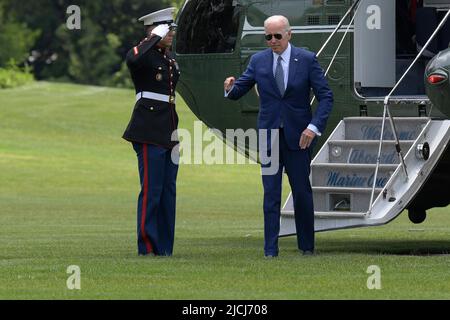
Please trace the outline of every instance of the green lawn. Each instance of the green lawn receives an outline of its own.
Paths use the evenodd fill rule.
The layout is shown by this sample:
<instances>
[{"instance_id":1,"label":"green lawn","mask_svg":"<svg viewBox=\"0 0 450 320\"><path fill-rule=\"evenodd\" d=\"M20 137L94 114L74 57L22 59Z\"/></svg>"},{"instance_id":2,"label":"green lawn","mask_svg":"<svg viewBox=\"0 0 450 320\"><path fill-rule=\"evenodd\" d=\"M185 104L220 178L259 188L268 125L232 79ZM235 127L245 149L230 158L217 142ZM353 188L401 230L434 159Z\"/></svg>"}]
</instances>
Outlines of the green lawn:
<instances>
[{"instance_id":1,"label":"green lawn","mask_svg":"<svg viewBox=\"0 0 450 320\"><path fill-rule=\"evenodd\" d=\"M279 259L263 259L262 186L257 165L180 165L178 180L176 239L173 258L138 257L136 245L136 201L139 187L136 156L131 146L120 137L131 115L134 93L129 90L39 82L29 86L15 89L0 90L0 299L450 299L450 207L430 210L426 221L420 225L412 225L404 214L386 226L317 233L317 257L302 257L297 251L295 237L281 238ZM66 268L77 264L81 270L81 290L68 290ZM381 268L381 290L369 290L366 285L369 275L366 271L371 264ZM181 128L192 128L195 117L180 99L178 106Z\"/></svg>"}]
</instances>

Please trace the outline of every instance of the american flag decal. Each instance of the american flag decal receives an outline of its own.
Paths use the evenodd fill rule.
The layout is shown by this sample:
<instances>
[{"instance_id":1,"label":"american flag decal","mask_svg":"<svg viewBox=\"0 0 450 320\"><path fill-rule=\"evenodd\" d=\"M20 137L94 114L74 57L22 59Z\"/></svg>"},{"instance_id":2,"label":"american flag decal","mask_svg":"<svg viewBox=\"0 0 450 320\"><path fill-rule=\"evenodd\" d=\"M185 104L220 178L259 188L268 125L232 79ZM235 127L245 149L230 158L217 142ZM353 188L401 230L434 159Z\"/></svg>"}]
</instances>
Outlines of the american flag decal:
<instances>
[{"instance_id":1,"label":"american flag decal","mask_svg":"<svg viewBox=\"0 0 450 320\"><path fill-rule=\"evenodd\" d=\"M138 55L138 49L136 45L133 49L134 51L134 55Z\"/></svg>"}]
</instances>

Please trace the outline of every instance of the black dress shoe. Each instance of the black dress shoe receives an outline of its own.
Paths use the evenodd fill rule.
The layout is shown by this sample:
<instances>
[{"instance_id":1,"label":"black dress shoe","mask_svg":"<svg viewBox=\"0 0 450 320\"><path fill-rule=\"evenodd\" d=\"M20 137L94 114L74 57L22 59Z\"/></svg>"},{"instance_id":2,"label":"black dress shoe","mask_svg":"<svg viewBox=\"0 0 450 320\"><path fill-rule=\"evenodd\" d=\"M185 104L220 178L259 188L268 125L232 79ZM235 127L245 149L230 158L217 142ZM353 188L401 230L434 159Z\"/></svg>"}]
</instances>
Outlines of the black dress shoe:
<instances>
[{"instance_id":1,"label":"black dress shoe","mask_svg":"<svg viewBox=\"0 0 450 320\"><path fill-rule=\"evenodd\" d=\"M303 251L303 256L310 256L314 255L313 251L308 250L304 250L306 251Z\"/></svg>"},{"instance_id":2,"label":"black dress shoe","mask_svg":"<svg viewBox=\"0 0 450 320\"><path fill-rule=\"evenodd\" d=\"M278 257L275 255L265 255L265 259L273 259Z\"/></svg>"},{"instance_id":3,"label":"black dress shoe","mask_svg":"<svg viewBox=\"0 0 450 320\"><path fill-rule=\"evenodd\" d=\"M149 252L151 253L139 253L138 256L147 257L154 257L157 255L153 252Z\"/></svg>"}]
</instances>

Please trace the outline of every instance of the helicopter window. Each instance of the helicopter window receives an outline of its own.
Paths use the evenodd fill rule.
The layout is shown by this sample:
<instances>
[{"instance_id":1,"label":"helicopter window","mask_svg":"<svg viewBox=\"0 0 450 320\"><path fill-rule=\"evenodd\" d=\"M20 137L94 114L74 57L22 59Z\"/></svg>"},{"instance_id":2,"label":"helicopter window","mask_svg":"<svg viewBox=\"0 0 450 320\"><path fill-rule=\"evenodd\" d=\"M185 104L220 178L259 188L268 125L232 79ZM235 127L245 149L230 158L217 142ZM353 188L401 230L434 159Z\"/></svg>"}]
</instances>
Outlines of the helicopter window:
<instances>
[{"instance_id":1,"label":"helicopter window","mask_svg":"<svg viewBox=\"0 0 450 320\"><path fill-rule=\"evenodd\" d=\"M327 0L326 4L329 5L340 5L345 3L345 0Z\"/></svg>"},{"instance_id":2,"label":"helicopter window","mask_svg":"<svg viewBox=\"0 0 450 320\"><path fill-rule=\"evenodd\" d=\"M341 16L339 15L331 15L329 16L328 17L328 24L331 25L336 25L340 22L341 18Z\"/></svg>"},{"instance_id":3,"label":"helicopter window","mask_svg":"<svg viewBox=\"0 0 450 320\"><path fill-rule=\"evenodd\" d=\"M320 16L316 15L311 15L309 16L308 17L307 24L310 25L320 25Z\"/></svg>"},{"instance_id":4,"label":"helicopter window","mask_svg":"<svg viewBox=\"0 0 450 320\"><path fill-rule=\"evenodd\" d=\"M182 54L228 53L234 52L237 38L239 23L240 7L232 4L236 1L230 0L190 0L186 5L181 14L178 24L176 43L176 52Z\"/></svg>"}]
</instances>

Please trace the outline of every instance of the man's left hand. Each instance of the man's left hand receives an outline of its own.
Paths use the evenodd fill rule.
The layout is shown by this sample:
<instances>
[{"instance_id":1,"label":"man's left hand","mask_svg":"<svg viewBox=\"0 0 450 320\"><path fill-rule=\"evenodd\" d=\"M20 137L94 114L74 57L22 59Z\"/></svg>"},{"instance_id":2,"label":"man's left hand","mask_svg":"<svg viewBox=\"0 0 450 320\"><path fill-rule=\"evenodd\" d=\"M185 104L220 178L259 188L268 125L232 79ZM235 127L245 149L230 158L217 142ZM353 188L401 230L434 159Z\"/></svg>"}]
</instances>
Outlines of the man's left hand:
<instances>
[{"instance_id":1,"label":"man's left hand","mask_svg":"<svg viewBox=\"0 0 450 320\"><path fill-rule=\"evenodd\" d=\"M300 138L299 145L301 149L305 149L309 147L311 144L316 135L313 131L309 129L305 129L302 133Z\"/></svg>"}]
</instances>

